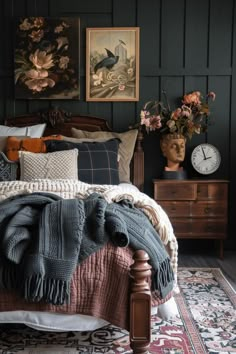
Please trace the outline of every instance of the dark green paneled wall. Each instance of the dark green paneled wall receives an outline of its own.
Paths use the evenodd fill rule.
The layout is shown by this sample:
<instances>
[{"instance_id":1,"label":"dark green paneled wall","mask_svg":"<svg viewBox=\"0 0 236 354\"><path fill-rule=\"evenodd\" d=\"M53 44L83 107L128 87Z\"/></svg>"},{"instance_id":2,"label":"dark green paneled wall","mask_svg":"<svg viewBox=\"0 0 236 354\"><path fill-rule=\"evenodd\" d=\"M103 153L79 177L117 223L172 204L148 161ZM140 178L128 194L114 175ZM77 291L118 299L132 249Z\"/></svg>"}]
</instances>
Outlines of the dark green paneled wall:
<instances>
[{"instance_id":1,"label":"dark green paneled wall","mask_svg":"<svg viewBox=\"0 0 236 354\"><path fill-rule=\"evenodd\" d=\"M210 90L215 91L217 98L212 108L215 124L210 127L208 134L194 137L187 145L186 167L190 177L196 177L189 163L190 154L194 146L203 141L207 141L216 145L220 150L222 157L222 163L220 169L211 178L230 179L230 237L227 246L236 245L236 239L234 232L236 221L232 211L236 209L236 181L233 174L236 157L236 33L235 21L236 17L235 0L222 1L218 0L179 0L82 0L0 0L0 39L1 43L0 62L0 122L4 117L35 111L53 106L58 106L73 113L90 114L106 118L112 127L119 132L127 129L129 125L139 121L139 113L142 106L149 99L161 99L162 89L167 92L170 104L174 108L183 94L193 90L200 90L205 94ZM81 101L14 100L13 85L14 16L38 16L80 16L81 26L80 58L81 66ZM98 102L85 102L85 50L86 46L85 33L86 27L110 27L114 26L140 26L140 102ZM160 152L158 133L146 137L144 142L145 156L145 191L152 196L152 179L160 176L164 162Z\"/></svg>"}]
</instances>

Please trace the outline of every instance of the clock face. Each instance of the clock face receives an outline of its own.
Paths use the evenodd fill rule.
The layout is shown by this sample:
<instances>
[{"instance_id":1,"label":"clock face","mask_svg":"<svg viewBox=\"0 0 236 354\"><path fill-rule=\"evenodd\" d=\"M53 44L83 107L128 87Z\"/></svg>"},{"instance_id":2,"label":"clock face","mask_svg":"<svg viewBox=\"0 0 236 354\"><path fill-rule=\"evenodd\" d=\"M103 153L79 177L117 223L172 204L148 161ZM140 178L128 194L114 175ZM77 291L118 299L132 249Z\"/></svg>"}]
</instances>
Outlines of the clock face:
<instances>
[{"instance_id":1,"label":"clock face","mask_svg":"<svg viewBox=\"0 0 236 354\"><path fill-rule=\"evenodd\" d=\"M221 159L220 153L216 147L212 145L207 143L203 143L195 147L192 153L191 157L191 161L192 165L196 171L200 173L205 175L210 174L214 172L218 169L220 165Z\"/></svg>"}]
</instances>

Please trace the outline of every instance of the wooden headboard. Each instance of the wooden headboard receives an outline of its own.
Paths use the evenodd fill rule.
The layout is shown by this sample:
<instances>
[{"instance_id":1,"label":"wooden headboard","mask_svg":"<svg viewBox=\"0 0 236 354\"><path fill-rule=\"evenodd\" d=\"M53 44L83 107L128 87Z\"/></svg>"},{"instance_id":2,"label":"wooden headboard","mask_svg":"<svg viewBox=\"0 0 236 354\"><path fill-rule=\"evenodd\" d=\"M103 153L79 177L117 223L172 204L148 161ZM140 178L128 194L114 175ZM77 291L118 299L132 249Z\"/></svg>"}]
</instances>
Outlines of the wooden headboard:
<instances>
[{"instance_id":1,"label":"wooden headboard","mask_svg":"<svg viewBox=\"0 0 236 354\"><path fill-rule=\"evenodd\" d=\"M55 134L60 134L66 136L71 136L71 129L72 127L83 130L90 131L112 131L105 119L97 117L82 115L73 115L63 110L55 108L53 108L46 111L40 112L33 114L27 114L8 118L4 121L6 126L22 127L45 123L47 124L44 134L44 136ZM140 191L143 191L144 179L144 154L142 146L143 135L140 129L136 142L134 154L131 165L131 179L134 185L138 187Z\"/></svg>"}]
</instances>

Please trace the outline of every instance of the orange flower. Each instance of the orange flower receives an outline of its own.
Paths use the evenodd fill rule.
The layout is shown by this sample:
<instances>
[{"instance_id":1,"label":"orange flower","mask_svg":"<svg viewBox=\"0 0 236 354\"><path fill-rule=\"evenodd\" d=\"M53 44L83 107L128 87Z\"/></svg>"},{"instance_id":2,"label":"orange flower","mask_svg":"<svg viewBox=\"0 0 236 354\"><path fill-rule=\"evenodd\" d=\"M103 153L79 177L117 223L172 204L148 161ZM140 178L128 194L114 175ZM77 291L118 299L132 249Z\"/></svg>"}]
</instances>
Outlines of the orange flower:
<instances>
[{"instance_id":1,"label":"orange flower","mask_svg":"<svg viewBox=\"0 0 236 354\"><path fill-rule=\"evenodd\" d=\"M182 102L183 104L190 105L195 105L197 106L201 104L201 99L200 101L201 95L199 91L196 91L189 94L185 95L184 96Z\"/></svg>"}]
</instances>

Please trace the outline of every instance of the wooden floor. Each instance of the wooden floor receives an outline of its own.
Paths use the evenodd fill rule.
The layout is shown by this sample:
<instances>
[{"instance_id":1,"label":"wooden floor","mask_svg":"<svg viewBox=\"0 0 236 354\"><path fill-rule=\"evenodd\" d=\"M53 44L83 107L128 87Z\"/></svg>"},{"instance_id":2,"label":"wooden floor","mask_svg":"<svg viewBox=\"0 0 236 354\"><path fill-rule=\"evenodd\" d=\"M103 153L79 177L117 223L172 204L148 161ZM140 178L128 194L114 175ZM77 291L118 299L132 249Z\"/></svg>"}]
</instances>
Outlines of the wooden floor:
<instances>
[{"instance_id":1,"label":"wooden floor","mask_svg":"<svg viewBox=\"0 0 236 354\"><path fill-rule=\"evenodd\" d=\"M219 259L216 252L206 252L202 253L198 251L191 251L181 250L181 245L180 243L179 252L179 261L178 263L179 267L209 267L220 268L227 279L236 291L236 251L225 251L223 260Z\"/></svg>"}]
</instances>

